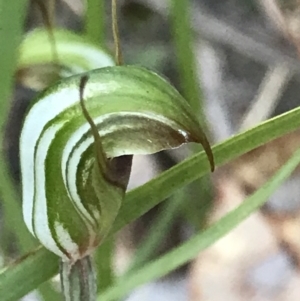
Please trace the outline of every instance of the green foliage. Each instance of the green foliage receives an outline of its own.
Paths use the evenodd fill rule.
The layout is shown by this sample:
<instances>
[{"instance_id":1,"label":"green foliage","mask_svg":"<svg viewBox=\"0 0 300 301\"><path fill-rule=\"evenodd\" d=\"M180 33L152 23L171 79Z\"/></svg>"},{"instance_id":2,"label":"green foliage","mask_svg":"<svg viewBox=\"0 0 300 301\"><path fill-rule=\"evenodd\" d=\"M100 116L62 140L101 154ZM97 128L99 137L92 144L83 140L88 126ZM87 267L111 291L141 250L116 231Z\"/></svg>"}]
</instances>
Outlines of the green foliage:
<instances>
[{"instance_id":1,"label":"green foliage","mask_svg":"<svg viewBox=\"0 0 300 301\"><path fill-rule=\"evenodd\" d=\"M268 182L251 196L244 200L242 204L206 230L195 235L188 241L181 245L177 248L156 260L144 266L130 275L126 275L120 278L114 286L101 294L98 298L99 301L111 301L120 298L124 296L137 287L148 282L158 279L196 257L202 251L211 245L219 239L228 233L266 202L271 195L277 188L281 184L287 179L300 162L300 150L298 150L290 159Z\"/></svg>"},{"instance_id":2,"label":"green foliage","mask_svg":"<svg viewBox=\"0 0 300 301\"><path fill-rule=\"evenodd\" d=\"M115 221L109 234L95 256L99 268L100 294L97 300L106 301L121 298L139 285L163 276L194 258L200 252L215 242L230 231L263 204L272 193L292 172L300 162L299 150L264 186L247 199L237 208L206 230L195 235L188 241L172 251L142 267L161 238L161 234L166 231L171 220L175 218L181 200L181 194L166 206L147 241L137 253L131 272L115 281L111 267L111 258L113 250L113 234L167 198L179 192L184 193L183 187L208 174L210 167L204 152L199 152L140 187L127 193ZM83 92L87 109L91 116L115 113L122 117L122 111L138 111L144 119L125 119L117 125L122 131L110 136L100 132L105 152L111 156L127 153L155 152L170 146L174 147L189 141L202 142L212 161L209 147L196 119L183 98L159 76L142 68L123 66L103 68L89 73L88 85ZM104 0L88 0L85 29L86 38L67 31L54 30L58 57L54 57L47 31L39 29L26 36L20 48L19 58L17 50L21 41L26 1L14 0L0 0L0 43L1 47L0 66L0 123L1 129L5 125L8 113L9 102L15 69L26 69L36 65L58 64L67 68L58 68L58 78L108 65L113 65L111 58L98 44L104 45ZM0 271L0 295L2 301L15 301L53 277L58 271L58 257L40 246ZM267 121L212 148L216 165L221 166L251 150L300 127L300 107L287 113ZM197 84L194 57L192 51L192 33L189 29L188 1L174 1L172 3L172 22L183 93L195 110L201 110L198 100L201 96ZM3 152L1 148L0 167L0 185L1 199L5 217L5 230L11 230L17 239L18 248L23 254L37 245L23 225L18 195L11 181ZM51 94L58 95L66 83L77 93L81 77L81 75L66 79L38 97L45 98ZM157 123L163 121L166 126L164 134L174 137L169 140L160 138ZM51 297L51 287L47 286L41 289L46 300L57 300L58 296ZM127 130L131 125L140 126L140 133L131 136ZM100 78L105 93L94 90L93 86L99 83ZM149 111L165 118L149 120ZM143 145L145 136L155 140L154 144ZM83 121L79 104L75 110L78 114L78 120ZM107 99L107 105L98 109L96 103L97 99L97 104ZM83 55L91 50L95 51L96 56ZM108 133L112 134L115 127L111 124ZM107 62L103 66L101 56L106 58ZM124 93L129 86L132 92ZM146 151L141 151L140 146L146 147ZM118 140L118 149L113 145ZM3 135L0 131L0 138L3 142ZM182 18L174 18L181 14Z\"/></svg>"},{"instance_id":3,"label":"green foliage","mask_svg":"<svg viewBox=\"0 0 300 301\"><path fill-rule=\"evenodd\" d=\"M134 256L133 261L125 275L132 272L134 273L136 269L140 267L148 261L151 257L156 249L166 236L174 221L179 215L180 210L182 203L184 200L184 191L182 188L177 194L172 196L169 200L166 201L162 210L151 224L151 228L149 230L146 237L138 248Z\"/></svg>"},{"instance_id":4,"label":"green foliage","mask_svg":"<svg viewBox=\"0 0 300 301\"><path fill-rule=\"evenodd\" d=\"M176 191L209 172L210 168L204 153L202 152L180 163L144 185L136 189L129 192L126 197L109 237L134 220L149 210ZM58 264L57 257L42 247L17 263L9 266L0 273L0 295L5 296L4 301L10 301L17 300L25 294L29 292L40 284L54 276L58 271ZM287 113L272 119L244 133L238 135L212 148L217 166L221 166L226 163L253 149L294 130L300 126L300 107ZM250 198L250 203L255 201L256 197ZM19 285L15 288L15 281L18 281ZM215 231L220 227L214 226ZM244 215L249 215L247 211ZM217 235L214 241L218 239ZM264 186L260 191L264 190ZM237 223L241 220L237 219Z\"/></svg>"},{"instance_id":5,"label":"green foliage","mask_svg":"<svg viewBox=\"0 0 300 301\"><path fill-rule=\"evenodd\" d=\"M13 84L13 76L16 68L17 50L21 39L23 24L26 8L26 1L13 1L8 5L6 0L0 0L0 42L1 50L0 63L1 67L0 78L0 141L3 142L3 129L7 120L9 105L9 100L11 96L11 91ZM18 201L20 200L11 180L8 170L7 161L4 155L3 145L0 149L0 189L3 203L3 208L5 216L5 222L7 230L10 228L17 234L18 239L18 243L23 250L34 245L33 240L23 225L20 226L20 220L22 220L22 216ZM16 11L21 12L14 18L10 17L15 14Z\"/></svg>"}]
</instances>

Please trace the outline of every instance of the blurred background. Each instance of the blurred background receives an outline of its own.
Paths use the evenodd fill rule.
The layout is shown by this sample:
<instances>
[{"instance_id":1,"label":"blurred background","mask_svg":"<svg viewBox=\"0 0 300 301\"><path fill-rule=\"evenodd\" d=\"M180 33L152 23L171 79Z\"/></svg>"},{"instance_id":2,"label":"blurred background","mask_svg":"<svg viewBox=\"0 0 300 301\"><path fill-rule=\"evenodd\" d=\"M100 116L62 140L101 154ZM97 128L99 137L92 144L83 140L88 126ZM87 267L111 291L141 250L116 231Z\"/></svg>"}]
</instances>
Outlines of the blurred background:
<instances>
[{"instance_id":1,"label":"blurred background","mask_svg":"<svg viewBox=\"0 0 300 301\"><path fill-rule=\"evenodd\" d=\"M196 77L200 92L199 100L205 116L206 127L212 144L218 143L267 119L297 107L300 103L300 0L190 0L190 20ZM300 169L295 171L291 178L279 188L262 209L249 218L228 235L202 253L192 262L160 280L146 285L133 292L126 300L195 301L247 300L252 301L291 301L300 299ZM122 231L115 238L112 264L115 275L120 275L131 269L141 266L146 262L175 247L195 233L207 227L239 204L272 176L300 145L300 131L296 131L255 150L220 168L212 175L194 183L152 210ZM165 76L184 94L184 89L181 77L175 36L177 35L171 1L163 0L119 0L119 19L122 47L126 64L138 64L152 69ZM16 186L19 187L20 175L18 153L18 140L24 112L37 92L24 84L24 72L19 72L17 79L4 145ZM135 157L129 190L141 185L191 154L195 149L183 147L179 149L145 157ZM54 8L56 26L67 28L76 32L82 32L85 9L85 0L56 0ZM39 7L32 1L29 7L25 30L29 31L44 24ZM0 250L4 261L20 255L14 244L14 235L4 231L1 240L10 243ZM113 44L111 30L110 1L106 1L106 46L113 52ZM23 300L38 300L38 293L33 293Z\"/></svg>"}]
</instances>

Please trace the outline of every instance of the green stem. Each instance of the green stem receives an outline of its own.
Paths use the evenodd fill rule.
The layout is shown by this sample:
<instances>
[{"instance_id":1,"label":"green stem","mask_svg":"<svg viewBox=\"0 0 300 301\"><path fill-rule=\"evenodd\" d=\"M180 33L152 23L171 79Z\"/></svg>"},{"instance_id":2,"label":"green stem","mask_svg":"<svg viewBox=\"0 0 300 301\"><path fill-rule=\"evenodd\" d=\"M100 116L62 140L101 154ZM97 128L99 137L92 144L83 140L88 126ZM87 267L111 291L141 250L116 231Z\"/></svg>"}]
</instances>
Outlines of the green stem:
<instances>
[{"instance_id":1,"label":"green stem","mask_svg":"<svg viewBox=\"0 0 300 301\"><path fill-rule=\"evenodd\" d=\"M48 7L50 24L52 25L52 28L54 28L56 21L56 0L49 0Z\"/></svg>"},{"instance_id":2,"label":"green stem","mask_svg":"<svg viewBox=\"0 0 300 301\"><path fill-rule=\"evenodd\" d=\"M97 296L96 277L95 272L92 261L90 255L75 262L65 262L61 261L60 271L62 288L63 294L66 301L95 301Z\"/></svg>"},{"instance_id":3,"label":"green stem","mask_svg":"<svg viewBox=\"0 0 300 301\"><path fill-rule=\"evenodd\" d=\"M103 0L87 0L86 3L85 29L86 36L92 41L97 44L103 45L104 44L105 36L105 1Z\"/></svg>"},{"instance_id":4,"label":"green stem","mask_svg":"<svg viewBox=\"0 0 300 301\"><path fill-rule=\"evenodd\" d=\"M178 67L181 86L183 94L190 104L199 115L201 120L204 121L204 116L205 116L201 102L202 97L198 79L194 52L193 49L193 33L190 24L190 1L186 0L170 0L171 2L170 21L177 60Z\"/></svg>"},{"instance_id":5,"label":"green stem","mask_svg":"<svg viewBox=\"0 0 300 301\"><path fill-rule=\"evenodd\" d=\"M112 0L111 6L112 10L112 28L114 41L115 47L115 57L116 65L121 66L119 65L123 65L123 57L122 53L121 46L119 31L118 24L117 9L117 5L116 0Z\"/></svg>"}]
</instances>

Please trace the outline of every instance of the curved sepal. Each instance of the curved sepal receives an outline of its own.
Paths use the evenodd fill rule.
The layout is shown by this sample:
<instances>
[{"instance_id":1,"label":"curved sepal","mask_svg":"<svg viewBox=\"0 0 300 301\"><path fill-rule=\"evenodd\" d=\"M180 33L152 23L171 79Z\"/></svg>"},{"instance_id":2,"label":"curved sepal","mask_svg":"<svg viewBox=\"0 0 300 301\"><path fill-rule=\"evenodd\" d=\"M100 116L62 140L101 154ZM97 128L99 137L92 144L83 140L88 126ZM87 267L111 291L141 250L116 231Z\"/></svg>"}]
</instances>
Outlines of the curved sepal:
<instances>
[{"instance_id":1,"label":"curved sepal","mask_svg":"<svg viewBox=\"0 0 300 301\"><path fill-rule=\"evenodd\" d=\"M31 108L25 120L21 137L20 152L22 172L24 219L29 229L46 247L62 257L77 259L89 253L103 238L108 232L122 202L129 175L131 154L148 154L176 147L189 142L202 143L213 168L213 159L210 147L189 105L171 85L158 75L141 67L123 66L102 68L88 73L67 78L58 83L40 95ZM84 88L83 98L84 104L100 135L101 147L107 159L107 168L98 168L96 164L93 132L82 111L79 89L83 75L88 78Z\"/></svg>"}]
</instances>

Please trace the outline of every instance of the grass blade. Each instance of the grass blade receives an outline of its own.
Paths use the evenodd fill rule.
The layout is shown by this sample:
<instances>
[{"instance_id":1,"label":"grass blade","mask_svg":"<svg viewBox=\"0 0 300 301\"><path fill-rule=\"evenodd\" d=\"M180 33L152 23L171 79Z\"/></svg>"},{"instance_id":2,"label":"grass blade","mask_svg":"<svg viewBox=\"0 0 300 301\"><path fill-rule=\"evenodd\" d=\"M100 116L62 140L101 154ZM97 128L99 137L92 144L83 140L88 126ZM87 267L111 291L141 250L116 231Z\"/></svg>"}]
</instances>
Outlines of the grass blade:
<instances>
[{"instance_id":1,"label":"grass blade","mask_svg":"<svg viewBox=\"0 0 300 301\"><path fill-rule=\"evenodd\" d=\"M246 199L242 204L228 214L206 230L196 235L190 240L179 247L137 271L132 275L121 277L116 284L98 297L98 301L110 301L124 296L137 287L150 281L160 278L168 273L196 257L198 253L210 246L233 229L266 202L279 185L283 183L300 163L300 149L288 161L270 180L251 196Z\"/></svg>"},{"instance_id":2,"label":"grass blade","mask_svg":"<svg viewBox=\"0 0 300 301\"><path fill-rule=\"evenodd\" d=\"M112 285L114 280L113 265L114 245L114 241L113 237L110 237L99 249L95 252L94 259L96 264L97 272L97 287L99 292L103 291Z\"/></svg>"},{"instance_id":3,"label":"grass blade","mask_svg":"<svg viewBox=\"0 0 300 301\"><path fill-rule=\"evenodd\" d=\"M1 49L0 64L1 67L0 74L0 143L3 143L3 129L6 123L8 114L10 97L13 84L14 74L16 66L18 46L21 40L21 36L23 31L23 24L28 1L13 0L13 1L0 0L0 45ZM21 249L30 248L34 246L33 240L22 222L22 215L20 206L19 197L13 184L8 170L7 161L5 156L3 146L0 149L0 191L3 208L5 215L5 228L13 229L18 238L17 244L19 245Z\"/></svg>"},{"instance_id":4,"label":"grass blade","mask_svg":"<svg viewBox=\"0 0 300 301\"><path fill-rule=\"evenodd\" d=\"M174 220L178 216L181 205L184 198L184 191L182 188L177 195L172 197L164 203L166 203L163 209L155 219L148 232L145 240L140 245L135 253L132 263L125 274L127 275L133 272L139 268L149 260L151 256L155 251L159 244L161 242L172 225Z\"/></svg>"},{"instance_id":5,"label":"grass blade","mask_svg":"<svg viewBox=\"0 0 300 301\"><path fill-rule=\"evenodd\" d=\"M58 265L59 261L57 256L54 255L45 249L41 247L31 252L18 260L8 267L1 271L0 288L0 295L2 301L9 301L18 300L32 290L58 272ZM37 281L36 275L31 273L36 272L41 270L44 275L49 275L49 277L43 281ZM36 270L33 271L30 267L35 266ZM26 279L24 279L24 273L26 273Z\"/></svg>"}]
</instances>

